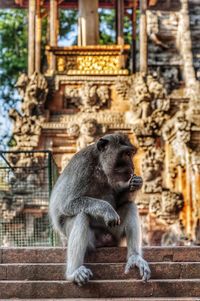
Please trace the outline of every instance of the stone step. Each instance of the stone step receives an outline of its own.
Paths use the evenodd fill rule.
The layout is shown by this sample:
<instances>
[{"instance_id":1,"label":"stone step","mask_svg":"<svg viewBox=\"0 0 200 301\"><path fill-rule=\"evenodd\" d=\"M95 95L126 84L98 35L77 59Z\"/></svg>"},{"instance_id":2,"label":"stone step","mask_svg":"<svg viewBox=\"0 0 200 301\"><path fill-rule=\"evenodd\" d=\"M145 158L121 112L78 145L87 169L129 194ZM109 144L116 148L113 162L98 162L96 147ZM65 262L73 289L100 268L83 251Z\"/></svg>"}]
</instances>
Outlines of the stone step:
<instances>
[{"instance_id":1,"label":"stone step","mask_svg":"<svg viewBox=\"0 0 200 301\"><path fill-rule=\"evenodd\" d=\"M199 301L200 299L200 298L175 298L170 298L166 297L168 298L122 298L100 298L96 299L92 298L72 298L58 299L52 298L54 299L23 299L23 301L62 301ZM0 301L10 300L15 301L19 301L19 299L15 299L11 298L13 299L0 299Z\"/></svg>"},{"instance_id":2,"label":"stone step","mask_svg":"<svg viewBox=\"0 0 200 301\"><path fill-rule=\"evenodd\" d=\"M65 262L66 252L66 248L42 247L40 248L0 248L0 263L61 263ZM154 262L170 261L177 262L200 262L200 247L165 247L167 248L159 247L147 247L143 249L144 256L147 261ZM98 249L93 253L86 257L86 262L91 263L95 262L100 263L118 263L126 261L126 250L125 246L120 248L102 248Z\"/></svg>"},{"instance_id":3,"label":"stone step","mask_svg":"<svg viewBox=\"0 0 200 301\"><path fill-rule=\"evenodd\" d=\"M149 282L145 283L140 280L115 280L93 281L82 287L78 287L75 285L66 281L0 281L0 299L20 298L22 299L29 298L34 299L41 298L131 298L136 297L140 298L149 297L169 297L167 298L176 297L199 297L200 295L200 279L186 280L180 279L182 280L150 280Z\"/></svg>"},{"instance_id":4,"label":"stone step","mask_svg":"<svg viewBox=\"0 0 200 301\"><path fill-rule=\"evenodd\" d=\"M16 264L0 264L0 280L65 280L64 276L65 272L65 264L58 263L54 264L41 264L20 263ZM152 272L151 279L185 279L200 278L200 263L194 262L164 262L160 263L149 263ZM93 274L93 280L120 279L140 279L139 272L137 268L133 269L128 275L124 274L125 263L115 263L111 264L105 263L99 264L86 264L92 270Z\"/></svg>"}]
</instances>

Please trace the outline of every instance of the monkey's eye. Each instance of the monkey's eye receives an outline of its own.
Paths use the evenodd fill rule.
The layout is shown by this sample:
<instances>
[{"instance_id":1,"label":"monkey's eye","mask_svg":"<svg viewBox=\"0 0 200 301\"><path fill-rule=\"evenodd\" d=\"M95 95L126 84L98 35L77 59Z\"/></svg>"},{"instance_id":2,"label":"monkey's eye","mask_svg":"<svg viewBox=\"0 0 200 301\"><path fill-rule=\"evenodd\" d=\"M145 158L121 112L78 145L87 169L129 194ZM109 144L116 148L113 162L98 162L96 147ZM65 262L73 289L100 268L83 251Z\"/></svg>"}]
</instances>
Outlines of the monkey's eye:
<instances>
[{"instance_id":1,"label":"monkey's eye","mask_svg":"<svg viewBox=\"0 0 200 301\"><path fill-rule=\"evenodd\" d=\"M133 155L134 154L130 151L125 151L123 154L124 158L125 157L131 158Z\"/></svg>"}]
</instances>

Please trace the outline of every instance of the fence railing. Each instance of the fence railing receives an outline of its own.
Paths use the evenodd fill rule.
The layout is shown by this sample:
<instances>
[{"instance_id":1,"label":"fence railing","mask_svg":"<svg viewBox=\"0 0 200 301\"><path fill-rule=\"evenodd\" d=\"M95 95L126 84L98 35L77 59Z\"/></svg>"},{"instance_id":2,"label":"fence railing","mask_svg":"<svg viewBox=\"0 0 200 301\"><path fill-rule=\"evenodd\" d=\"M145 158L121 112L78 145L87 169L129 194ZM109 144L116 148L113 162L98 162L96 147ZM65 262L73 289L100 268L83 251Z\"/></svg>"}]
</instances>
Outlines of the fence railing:
<instances>
[{"instance_id":1,"label":"fence railing","mask_svg":"<svg viewBox=\"0 0 200 301\"><path fill-rule=\"evenodd\" d=\"M52 188L58 176L58 170L51 152L42 150L40 151L1 151L0 154L0 246L44 246L53 245L55 242L55 236L52 231L48 216L49 199Z\"/></svg>"}]
</instances>

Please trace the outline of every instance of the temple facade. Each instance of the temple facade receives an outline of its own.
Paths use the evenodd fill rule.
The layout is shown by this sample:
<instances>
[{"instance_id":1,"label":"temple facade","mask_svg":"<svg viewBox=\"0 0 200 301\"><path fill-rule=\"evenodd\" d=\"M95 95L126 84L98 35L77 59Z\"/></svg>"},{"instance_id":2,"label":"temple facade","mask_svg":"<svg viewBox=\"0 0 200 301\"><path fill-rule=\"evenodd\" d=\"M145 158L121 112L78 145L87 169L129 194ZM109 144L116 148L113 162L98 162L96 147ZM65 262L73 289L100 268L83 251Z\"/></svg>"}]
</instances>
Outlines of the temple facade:
<instances>
[{"instance_id":1,"label":"temple facade","mask_svg":"<svg viewBox=\"0 0 200 301\"><path fill-rule=\"evenodd\" d=\"M56 0L18 0L14 1L3 1L1 6L28 8L29 35L28 48L29 53L27 74L22 74L16 84L22 99L22 115L14 110L10 111L10 116L15 124L13 133L16 144L14 150L51 150L61 172L75 152L94 142L102 134L118 131L128 134L132 142L138 146L138 153L135 158L136 173L143 177L144 183L141 193L136 200L141 214L144 236L144 243L150 245L163 245L200 244L200 88L199 84L200 74L200 8L196 0L148 0L99 0L60 1ZM78 9L78 44L74 46L58 46L59 27L58 12L60 8L65 9ZM112 45L99 45L99 8L115 9L116 22L116 43ZM46 48L47 67L44 73L41 63L41 24L43 18L48 18L49 42ZM131 44L126 45L124 38L124 19L128 9L130 13L132 38ZM18 163L23 164L23 158L18 155Z\"/></svg>"}]
</instances>

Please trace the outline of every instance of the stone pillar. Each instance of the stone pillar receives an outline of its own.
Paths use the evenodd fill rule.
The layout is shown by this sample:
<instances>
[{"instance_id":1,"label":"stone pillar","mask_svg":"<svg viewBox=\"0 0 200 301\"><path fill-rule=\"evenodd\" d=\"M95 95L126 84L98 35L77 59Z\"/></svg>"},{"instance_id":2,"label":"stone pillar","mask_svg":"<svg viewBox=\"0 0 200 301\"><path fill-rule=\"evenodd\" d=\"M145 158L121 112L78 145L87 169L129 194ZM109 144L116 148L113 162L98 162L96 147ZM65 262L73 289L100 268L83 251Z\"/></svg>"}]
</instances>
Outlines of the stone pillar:
<instances>
[{"instance_id":1,"label":"stone pillar","mask_svg":"<svg viewBox=\"0 0 200 301\"><path fill-rule=\"evenodd\" d=\"M140 0L140 14L141 12L140 19L140 72L142 72L146 74L148 69L148 53L147 34L147 19L146 14L147 4L147 0Z\"/></svg>"},{"instance_id":2,"label":"stone pillar","mask_svg":"<svg viewBox=\"0 0 200 301\"><path fill-rule=\"evenodd\" d=\"M137 1L135 0L133 0L132 18L132 73L135 73L136 71L136 22L137 16L136 12L137 6Z\"/></svg>"},{"instance_id":3,"label":"stone pillar","mask_svg":"<svg viewBox=\"0 0 200 301\"><path fill-rule=\"evenodd\" d=\"M35 26L36 30L35 31L35 70L38 72L40 72L41 62L41 44L42 26L42 21L40 7L40 0L37 0L37 4Z\"/></svg>"},{"instance_id":4,"label":"stone pillar","mask_svg":"<svg viewBox=\"0 0 200 301\"><path fill-rule=\"evenodd\" d=\"M50 46L57 46L57 33L58 15L58 1L56 0L50 0ZM50 70L53 71L54 71L56 66L55 65L56 63L55 58L53 54L51 54L50 59Z\"/></svg>"},{"instance_id":5,"label":"stone pillar","mask_svg":"<svg viewBox=\"0 0 200 301\"><path fill-rule=\"evenodd\" d=\"M29 76L33 74L35 70L35 24L36 6L36 0L29 0L29 4L28 19L28 74Z\"/></svg>"},{"instance_id":6,"label":"stone pillar","mask_svg":"<svg viewBox=\"0 0 200 301\"><path fill-rule=\"evenodd\" d=\"M124 24L124 0L117 0L116 3L116 28L117 44L120 45L124 45L124 36L123 32Z\"/></svg>"},{"instance_id":7,"label":"stone pillar","mask_svg":"<svg viewBox=\"0 0 200 301\"><path fill-rule=\"evenodd\" d=\"M80 46L93 45L97 45L99 40L99 27L98 4L98 0L79 0L79 10L78 31L78 45Z\"/></svg>"}]
</instances>

